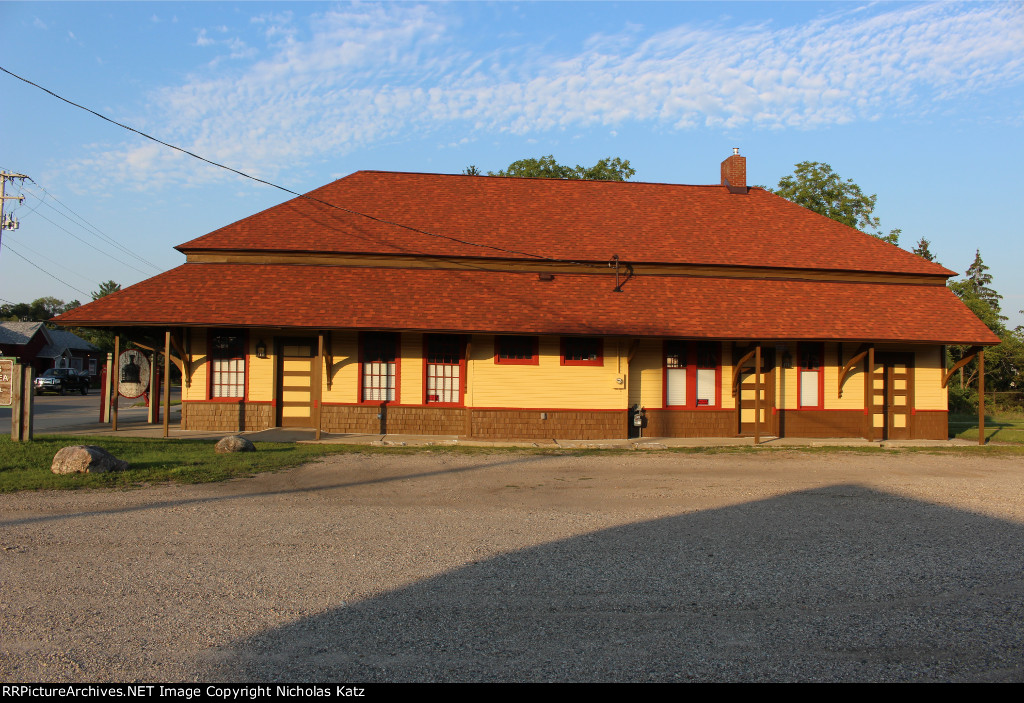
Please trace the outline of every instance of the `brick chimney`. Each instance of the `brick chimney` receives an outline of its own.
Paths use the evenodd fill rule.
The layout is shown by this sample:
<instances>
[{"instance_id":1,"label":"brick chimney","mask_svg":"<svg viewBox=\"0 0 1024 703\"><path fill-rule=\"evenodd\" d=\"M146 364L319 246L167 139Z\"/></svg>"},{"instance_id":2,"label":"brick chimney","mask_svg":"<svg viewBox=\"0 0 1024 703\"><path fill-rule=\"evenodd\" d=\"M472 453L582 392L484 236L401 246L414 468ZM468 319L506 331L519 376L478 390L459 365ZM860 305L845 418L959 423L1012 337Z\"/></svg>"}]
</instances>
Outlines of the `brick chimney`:
<instances>
[{"instance_id":1,"label":"brick chimney","mask_svg":"<svg viewBox=\"0 0 1024 703\"><path fill-rule=\"evenodd\" d=\"M746 175L746 158L739 155L739 148L733 148L733 154L723 161L721 165L721 184L727 187L731 193L743 194L747 194Z\"/></svg>"}]
</instances>

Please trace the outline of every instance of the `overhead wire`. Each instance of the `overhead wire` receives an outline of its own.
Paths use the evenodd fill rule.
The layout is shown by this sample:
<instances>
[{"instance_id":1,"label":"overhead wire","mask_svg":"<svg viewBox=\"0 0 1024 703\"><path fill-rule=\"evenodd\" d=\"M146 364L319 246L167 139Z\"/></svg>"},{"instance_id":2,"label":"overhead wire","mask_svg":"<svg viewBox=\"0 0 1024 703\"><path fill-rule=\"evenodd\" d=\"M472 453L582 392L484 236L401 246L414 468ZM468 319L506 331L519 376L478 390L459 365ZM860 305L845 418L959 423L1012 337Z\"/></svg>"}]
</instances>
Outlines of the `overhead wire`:
<instances>
[{"instance_id":1,"label":"overhead wire","mask_svg":"<svg viewBox=\"0 0 1024 703\"><path fill-rule=\"evenodd\" d=\"M86 296L90 296L92 295L70 284L42 268L21 254L16 250L8 246L4 249L24 260L25 262L39 270L43 273L66 286Z\"/></svg>"},{"instance_id":2,"label":"overhead wire","mask_svg":"<svg viewBox=\"0 0 1024 703\"><path fill-rule=\"evenodd\" d=\"M38 198L45 205L62 216L86 230L122 252L160 272L164 270L136 253L105 233L97 227L90 223L35 180L29 176L29 180L42 190L45 195L59 204L79 221L75 221L72 217L51 205L27 188L22 190Z\"/></svg>"},{"instance_id":3,"label":"overhead wire","mask_svg":"<svg viewBox=\"0 0 1024 703\"><path fill-rule=\"evenodd\" d=\"M62 268L67 271L92 284L99 286L100 284L96 281L86 277L77 271L55 261L36 251L32 254L46 261L55 266ZM8 245L13 238L9 232L8 236L4 243ZM14 239L20 247L25 243Z\"/></svg>"},{"instance_id":4,"label":"overhead wire","mask_svg":"<svg viewBox=\"0 0 1024 703\"><path fill-rule=\"evenodd\" d=\"M167 142L115 120L60 95L1 66L1 71L52 96L59 100L89 113L101 119L154 142L197 159L215 167L220 168L292 195L383 224L397 227L420 234L457 243L540 260L604 269L606 265L597 265L592 263L564 259L481 243L432 232L364 213L305 194L300 193L285 187L206 158L186 149Z\"/></svg>"}]
</instances>

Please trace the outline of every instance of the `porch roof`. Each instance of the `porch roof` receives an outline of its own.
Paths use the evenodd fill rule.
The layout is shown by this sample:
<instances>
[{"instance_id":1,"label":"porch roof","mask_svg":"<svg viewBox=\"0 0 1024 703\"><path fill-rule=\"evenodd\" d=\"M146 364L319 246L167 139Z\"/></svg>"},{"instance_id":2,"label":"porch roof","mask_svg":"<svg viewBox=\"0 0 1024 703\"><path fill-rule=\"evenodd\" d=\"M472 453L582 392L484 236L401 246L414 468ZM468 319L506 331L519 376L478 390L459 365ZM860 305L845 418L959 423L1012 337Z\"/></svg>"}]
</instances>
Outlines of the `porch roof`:
<instances>
[{"instance_id":1,"label":"porch roof","mask_svg":"<svg viewBox=\"0 0 1024 703\"><path fill-rule=\"evenodd\" d=\"M358 267L284 264L189 263L61 315L55 323L77 326L144 326L263 327L289 329L352 329L466 333L586 335L741 340L813 340L992 345L1000 340L943 285L783 279L758 279L675 275L640 275L627 280L621 292L614 292L614 277L607 274L555 274L552 280L540 280L538 273Z\"/></svg>"}]
</instances>

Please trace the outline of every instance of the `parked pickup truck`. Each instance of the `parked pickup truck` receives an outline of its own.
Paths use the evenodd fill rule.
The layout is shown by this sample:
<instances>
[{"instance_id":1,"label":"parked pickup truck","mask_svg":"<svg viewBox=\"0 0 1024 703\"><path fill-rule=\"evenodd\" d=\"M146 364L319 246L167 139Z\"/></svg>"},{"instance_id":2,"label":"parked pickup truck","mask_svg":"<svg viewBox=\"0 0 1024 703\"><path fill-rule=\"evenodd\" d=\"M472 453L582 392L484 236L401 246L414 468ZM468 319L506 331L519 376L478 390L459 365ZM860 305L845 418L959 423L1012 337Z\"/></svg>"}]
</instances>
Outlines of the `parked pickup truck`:
<instances>
[{"instance_id":1,"label":"parked pickup truck","mask_svg":"<svg viewBox=\"0 0 1024 703\"><path fill-rule=\"evenodd\" d=\"M91 380L87 374L80 374L77 370L68 368L52 368L46 370L43 374L35 378L34 385L36 396L48 392L57 393L64 395L69 392L79 391L83 396L88 394Z\"/></svg>"}]
</instances>

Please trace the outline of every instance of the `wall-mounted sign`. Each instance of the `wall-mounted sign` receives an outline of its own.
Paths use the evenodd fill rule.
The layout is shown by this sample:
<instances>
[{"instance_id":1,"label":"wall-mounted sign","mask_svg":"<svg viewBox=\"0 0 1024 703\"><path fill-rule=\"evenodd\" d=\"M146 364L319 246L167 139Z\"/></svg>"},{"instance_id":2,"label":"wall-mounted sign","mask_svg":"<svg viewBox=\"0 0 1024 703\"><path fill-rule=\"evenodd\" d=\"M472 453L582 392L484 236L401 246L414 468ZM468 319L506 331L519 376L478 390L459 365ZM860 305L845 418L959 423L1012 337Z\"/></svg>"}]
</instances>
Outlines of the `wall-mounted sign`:
<instances>
[{"instance_id":1,"label":"wall-mounted sign","mask_svg":"<svg viewBox=\"0 0 1024 703\"><path fill-rule=\"evenodd\" d=\"M121 396L127 398L137 398L143 395L148 390L150 379L150 365L148 359L141 351L132 349L122 352L119 357L118 370L118 391Z\"/></svg>"},{"instance_id":2,"label":"wall-mounted sign","mask_svg":"<svg viewBox=\"0 0 1024 703\"><path fill-rule=\"evenodd\" d=\"M11 359L0 359L0 406L13 406L14 373L14 361Z\"/></svg>"}]
</instances>

